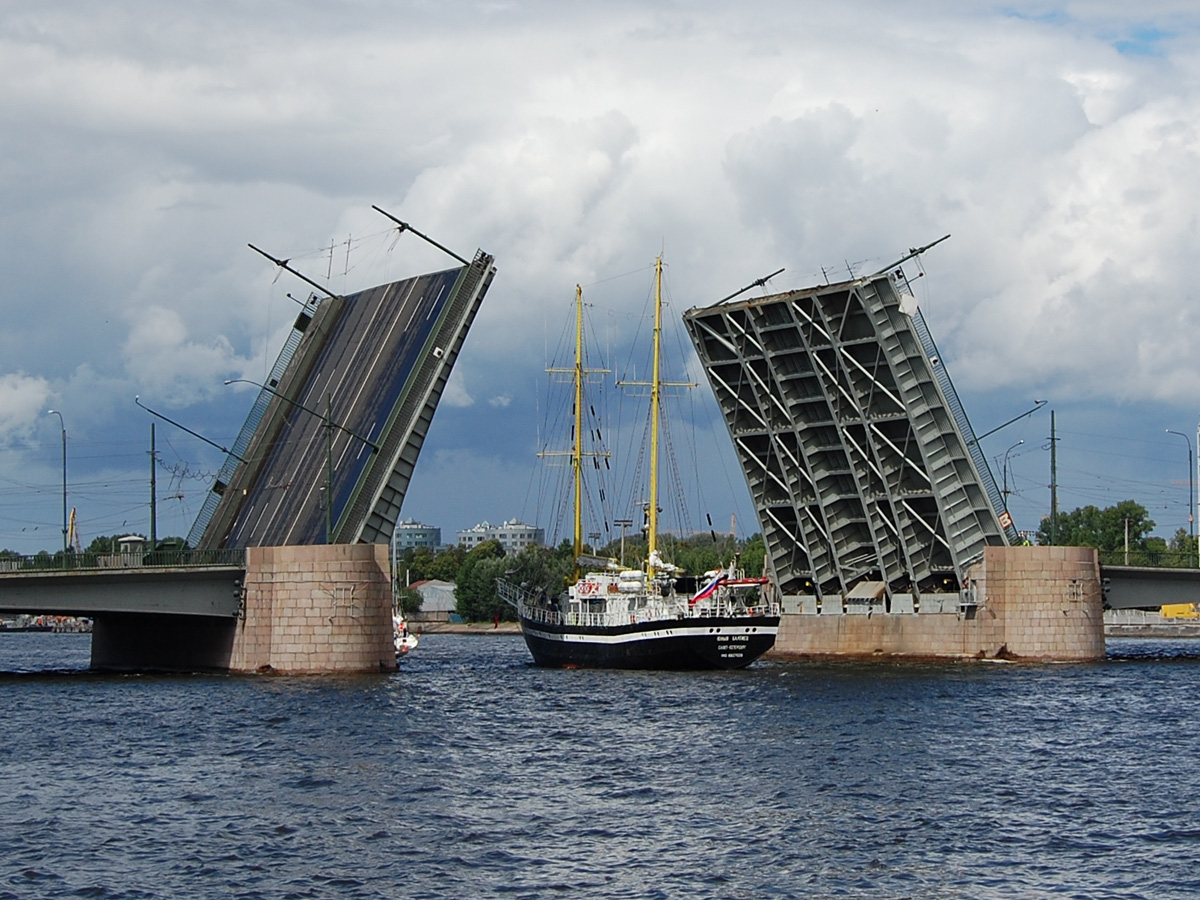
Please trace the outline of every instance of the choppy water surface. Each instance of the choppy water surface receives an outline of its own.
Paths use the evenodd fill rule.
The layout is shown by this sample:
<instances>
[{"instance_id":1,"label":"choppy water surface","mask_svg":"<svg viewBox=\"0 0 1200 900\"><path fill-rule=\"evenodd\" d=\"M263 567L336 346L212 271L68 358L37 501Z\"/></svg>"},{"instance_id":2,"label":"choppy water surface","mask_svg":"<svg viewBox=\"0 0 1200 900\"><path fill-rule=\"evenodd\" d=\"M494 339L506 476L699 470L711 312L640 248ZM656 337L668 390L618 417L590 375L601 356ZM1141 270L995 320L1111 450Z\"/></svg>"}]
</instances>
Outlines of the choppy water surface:
<instances>
[{"instance_id":1,"label":"choppy water surface","mask_svg":"<svg viewBox=\"0 0 1200 900\"><path fill-rule=\"evenodd\" d=\"M1112 640L1108 663L1057 666L759 663L745 672L698 674L545 671L532 668L520 637L427 635L395 676L341 678L94 676L87 674L88 636L0 635L0 896L0 898L568 897L572 898L959 897L1193 897L1200 893L1200 643Z\"/></svg>"}]
</instances>

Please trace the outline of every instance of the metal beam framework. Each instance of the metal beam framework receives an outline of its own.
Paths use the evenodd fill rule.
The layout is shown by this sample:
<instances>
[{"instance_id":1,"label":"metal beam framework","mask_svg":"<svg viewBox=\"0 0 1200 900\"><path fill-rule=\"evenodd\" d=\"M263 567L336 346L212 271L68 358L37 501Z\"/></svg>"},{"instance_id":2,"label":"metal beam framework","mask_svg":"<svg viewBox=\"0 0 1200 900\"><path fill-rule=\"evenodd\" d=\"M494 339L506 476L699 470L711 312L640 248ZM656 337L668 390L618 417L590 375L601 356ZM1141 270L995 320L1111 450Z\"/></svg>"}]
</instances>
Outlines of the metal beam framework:
<instances>
[{"instance_id":1,"label":"metal beam framework","mask_svg":"<svg viewBox=\"0 0 1200 900\"><path fill-rule=\"evenodd\" d=\"M771 568L782 595L814 599L823 612L848 610L856 601L882 609L908 609L923 594L958 591L968 565L980 557L985 546L1009 543L996 511L999 494L922 321L902 274L898 270L868 278L686 311L684 319L723 414L755 505Z\"/></svg>"}]
</instances>

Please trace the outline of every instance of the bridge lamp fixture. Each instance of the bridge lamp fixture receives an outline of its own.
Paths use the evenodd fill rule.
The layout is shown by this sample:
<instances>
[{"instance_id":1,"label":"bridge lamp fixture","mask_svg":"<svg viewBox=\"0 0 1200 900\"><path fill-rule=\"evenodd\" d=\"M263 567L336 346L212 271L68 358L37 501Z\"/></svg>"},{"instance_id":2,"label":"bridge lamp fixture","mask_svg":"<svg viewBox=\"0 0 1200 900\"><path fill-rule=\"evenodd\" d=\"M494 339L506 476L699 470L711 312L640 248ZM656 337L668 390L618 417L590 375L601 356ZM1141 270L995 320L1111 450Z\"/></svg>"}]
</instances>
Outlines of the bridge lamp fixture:
<instances>
[{"instance_id":1,"label":"bridge lamp fixture","mask_svg":"<svg viewBox=\"0 0 1200 900\"><path fill-rule=\"evenodd\" d=\"M57 410L51 409L46 412L50 415L58 415L60 422L62 449L62 505L63 523L62 528L64 561L68 550L68 523L67 500L67 434L62 413Z\"/></svg>"},{"instance_id":2,"label":"bridge lamp fixture","mask_svg":"<svg viewBox=\"0 0 1200 900\"><path fill-rule=\"evenodd\" d=\"M1009 454L1017 447L1026 442L1022 439L1017 442L1008 448L1005 453L1003 459L1003 491L1004 511L1008 514L1008 507L1007 502L1010 491L1008 487L1008 466Z\"/></svg>"},{"instance_id":3,"label":"bridge lamp fixture","mask_svg":"<svg viewBox=\"0 0 1200 900\"><path fill-rule=\"evenodd\" d=\"M249 379L229 379L224 382L226 386L238 383L247 383L266 391L280 399L323 421L326 434L326 466L325 483L323 489L324 495L326 543L331 543L333 531L332 506L333 465L332 432L335 428L360 441L369 447L372 453L378 453L380 448L376 443L337 423L332 418L330 397L326 395L326 412L320 413L278 392L274 388Z\"/></svg>"},{"instance_id":4,"label":"bridge lamp fixture","mask_svg":"<svg viewBox=\"0 0 1200 900\"><path fill-rule=\"evenodd\" d=\"M1195 535L1195 522L1193 512L1194 480L1193 469L1193 454L1191 438L1186 434L1170 429L1165 429L1165 433L1174 434L1181 437L1186 441L1188 448L1189 495L1188 500L1188 511L1189 537L1194 539Z\"/></svg>"}]
</instances>

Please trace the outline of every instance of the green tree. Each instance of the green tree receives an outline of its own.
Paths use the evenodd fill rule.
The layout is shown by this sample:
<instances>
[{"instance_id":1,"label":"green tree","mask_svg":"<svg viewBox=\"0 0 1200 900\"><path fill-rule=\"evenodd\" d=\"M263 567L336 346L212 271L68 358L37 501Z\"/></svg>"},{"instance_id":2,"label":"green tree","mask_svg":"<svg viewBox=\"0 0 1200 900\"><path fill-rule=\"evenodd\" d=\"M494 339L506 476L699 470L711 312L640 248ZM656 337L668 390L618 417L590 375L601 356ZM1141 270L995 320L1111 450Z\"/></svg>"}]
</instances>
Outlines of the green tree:
<instances>
[{"instance_id":1,"label":"green tree","mask_svg":"<svg viewBox=\"0 0 1200 900\"><path fill-rule=\"evenodd\" d=\"M85 549L85 552L91 554L111 554L117 552L117 540L124 535L103 535L95 537Z\"/></svg>"},{"instance_id":2,"label":"green tree","mask_svg":"<svg viewBox=\"0 0 1200 900\"><path fill-rule=\"evenodd\" d=\"M407 548L397 558L397 577L410 583L423 580L432 579L453 582L466 556L466 550L457 546L451 546L436 552L427 547Z\"/></svg>"},{"instance_id":3,"label":"green tree","mask_svg":"<svg viewBox=\"0 0 1200 900\"><path fill-rule=\"evenodd\" d=\"M764 574L766 550L762 533L755 533L743 544L741 552L741 563L748 576L759 577Z\"/></svg>"},{"instance_id":4,"label":"green tree","mask_svg":"<svg viewBox=\"0 0 1200 900\"><path fill-rule=\"evenodd\" d=\"M408 616L420 611L423 602L423 598L419 591L409 587L399 587L396 592L396 601L400 611L404 616Z\"/></svg>"},{"instance_id":5,"label":"green tree","mask_svg":"<svg viewBox=\"0 0 1200 900\"><path fill-rule=\"evenodd\" d=\"M1196 567L1198 560L1197 538L1191 535L1185 530L1180 527L1169 543L1168 547L1171 565L1186 567Z\"/></svg>"},{"instance_id":6,"label":"green tree","mask_svg":"<svg viewBox=\"0 0 1200 900\"><path fill-rule=\"evenodd\" d=\"M514 557L505 558L506 565L501 577L514 584L520 585L531 590L541 590L550 596L561 594L566 588L574 570L574 565L569 552L564 555L553 549L537 546L531 546L524 549Z\"/></svg>"},{"instance_id":7,"label":"green tree","mask_svg":"<svg viewBox=\"0 0 1200 900\"><path fill-rule=\"evenodd\" d=\"M497 617L507 620L515 618L515 611L499 597L495 581L504 575L508 566L504 558L480 556L468 559L460 570L455 589L457 612L467 621L487 621Z\"/></svg>"},{"instance_id":8,"label":"green tree","mask_svg":"<svg viewBox=\"0 0 1200 900\"><path fill-rule=\"evenodd\" d=\"M1144 507L1132 500L1127 500L1103 509L1090 505L1058 515L1056 532L1052 541L1050 519L1042 520L1037 533L1038 545L1087 546L1110 552L1124 549L1127 527L1130 550L1148 550L1147 539L1155 524Z\"/></svg>"},{"instance_id":9,"label":"green tree","mask_svg":"<svg viewBox=\"0 0 1200 900\"><path fill-rule=\"evenodd\" d=\"M503 558L505 554L503 547L498 540L493 539L483 542L477 545L465 554L463 564L470 560L493 559Z\"/></svg>"},{"instance_id":10,"label":"green tree","mask_svg":"<svg viewBox=\"0 0 1200 900\"><path fill-rule=\"evenodd\" d=\"M427 573L433 561L434 555L431 549L426 547L410 547L401 552L397 557L396 564L396 577L398 581L409 583L424 580L428 577Z\"/></svg>"},{"instance_id":11,"label":"green tree","mask_svg":"<svg viewBox=\"0 0 1200 900\"><path fill-rule=\"evenodd\" d=\"M456 545L448 548L434 555L428 568L424 574L425 578L440 580L450 582L456 581L457 574L466 559L466 552L463 548Z\"/></svg>"}]
</instances>

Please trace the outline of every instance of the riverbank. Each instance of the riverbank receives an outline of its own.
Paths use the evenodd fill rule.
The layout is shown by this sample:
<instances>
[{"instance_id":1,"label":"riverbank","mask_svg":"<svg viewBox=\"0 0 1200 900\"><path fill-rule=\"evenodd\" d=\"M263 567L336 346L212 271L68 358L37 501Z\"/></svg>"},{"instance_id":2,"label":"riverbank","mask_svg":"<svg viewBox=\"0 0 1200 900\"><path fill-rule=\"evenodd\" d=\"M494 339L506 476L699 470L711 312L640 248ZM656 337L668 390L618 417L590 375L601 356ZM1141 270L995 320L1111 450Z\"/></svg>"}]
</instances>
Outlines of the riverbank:
<instances>
[{"instance_id":1,"label":"riverbank","mask_svg":"<svg viewBox=\"0 0 1200 900\"><path fill-rule=\"evenodd\" d=\"M1200 638L1200 623L1193 623L1181 624L1171 623L1167 624L1106 624L1104 629L1105 637L1169 638L1167 639Z\"/></svg>"},{"instance_id":2,"label":"riverbank","mask_svg":"<svg viewBox=\"0 0 1200 900\"><path fill-rule=\"evenodd\" d=\"M492 622L468 623L412 622L409 629L418 634L427 634L436 633L474 635L520 634L520 625L516 622L500 622L498 625Z\"/></svg>"},{"instance_id":3,"label":"riverbank","mask_svg":"<svg viewBox=\"0 0 1200 900\"><path fill-rule=\"evenodd\" d=\"M1130 610L1109 610L1104 613L1104 632L1106 637L1175 638L1200 638L1200 620L1174 617L1165 617L1156 611Z\"/></svg>"}]
</instances>

